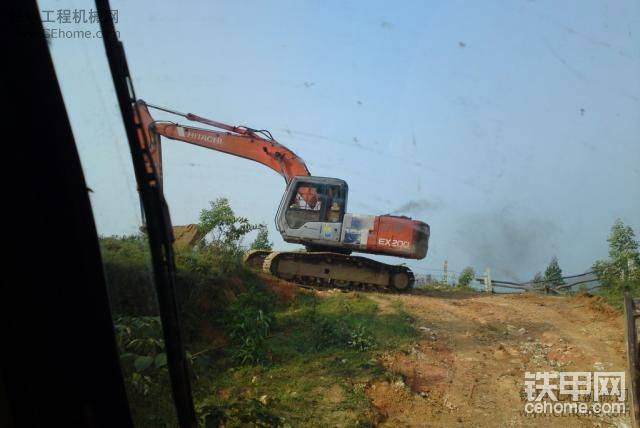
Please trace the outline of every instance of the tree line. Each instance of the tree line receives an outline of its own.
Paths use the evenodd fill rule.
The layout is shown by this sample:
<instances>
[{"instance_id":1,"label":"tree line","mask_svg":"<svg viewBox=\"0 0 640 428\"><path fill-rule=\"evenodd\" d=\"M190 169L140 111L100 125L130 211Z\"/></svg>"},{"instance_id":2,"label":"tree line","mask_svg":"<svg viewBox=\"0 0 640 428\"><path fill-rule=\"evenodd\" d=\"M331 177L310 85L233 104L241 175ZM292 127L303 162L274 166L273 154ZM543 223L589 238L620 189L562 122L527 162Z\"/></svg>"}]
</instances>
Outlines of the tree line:
<instances>
[{"instance_id":1,"label":"tree line","mask_svg":"<svg viewBox=\"0 0 640 428\"><path fill-rule=\"evenodd\" d=\"M631 226L625 225L621 219L617 219L612 226L607 240L609 248L608 258L595 261L592 266L593 272L596 276L604 293L609 295L620 296L625 292L630 292L634 294L640 294L640 258L639 245L634 231ZM530 282L534 288L547 290L561 286L566 284L558 258L554 255L544 271L537 272ZM468 287L476 276L475 270L469 266L462 271L458 279L458 286Z\"/></svg>"}]
</instances>

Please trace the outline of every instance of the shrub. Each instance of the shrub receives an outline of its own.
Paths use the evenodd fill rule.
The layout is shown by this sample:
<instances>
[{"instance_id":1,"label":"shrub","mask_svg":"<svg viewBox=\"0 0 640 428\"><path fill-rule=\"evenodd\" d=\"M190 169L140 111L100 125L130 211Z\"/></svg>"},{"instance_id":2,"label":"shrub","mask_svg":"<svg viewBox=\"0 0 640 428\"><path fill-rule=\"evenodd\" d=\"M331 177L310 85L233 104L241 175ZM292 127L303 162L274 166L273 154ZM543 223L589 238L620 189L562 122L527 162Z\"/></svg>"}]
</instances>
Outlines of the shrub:
<instances>
[{"instance_id":1,"label":"shrub","mask_svg":"<svg viewBox=\"0 0 640 428\"><path fill-rule=\"evenodd\" d=\"M231 357L240 364L261 364L267 362L267 338L274 320L273 315L273 300L271 296L253 289L251 292L241 294L229 306L225 314L225 324L227 328L227 333L231 343L230 350Z\"/></svg>"},{"instance_id":2,"label":"shrub","mask_svg":"<svg viewBox=\"0 0 640 428\"><path fill-rule=\"evenodd\" d=\"M269 241L268 230L266 224L260 224L258 227L258 233L255 239L251 244L250 249L255 250L272 250L272 242Z\"/></svg>"},{"instance_id":3,"label":"shrub","mask_svg":"<svg viewBox=\"0 0 640 428\"><path fill-rule=\"evenodd\" d=\"M464 268L460 275L458 279L458 286L463 287L469 287L472 281L474 280L475 276L475 272L473 268L471 267L467 267L465 268Z\"/></svg>"},{"instance_id":4,"label":"shrub","mask_svg":"<svg viewBox=\"0 0 640 428\"><path fill-rule=\"evenodd\" d=\"M618 219L613 225L608 239L609 245L609 258L605 260L599 260L594 263L593 268L601 285L599 292L615 306L621 309L624 292L628 292L635 297L640 296L640 257L639 246L632 228Z\"/></svg>"},{"instance_id":5,"label":"shrub","mask_svg":"<svg viewBox=\"0 0 640 428\"><path fill-rule=\"evenodd\" d=\"M117 344L120 352L121 365L127 391L132 404L132 415L136 424L145 425L155 421L167 421L173 418L173 405L168 375L167 364L160 318L147 316L141 317L119 316L114 321Z\"/></svg>"},{"instance_id":6,"label":"shrub","mask_svg":"<svg viewBox=\"0 0 640 428\"><path fill-rule=\"evenodd\" d=\"M210 235L213 241L224 247L239 248L243 237L248 233L259 228L259 226L251 223L244 217L237 216L231 207L227 198L218 198L214 201L210 201L210 208L201 210L198 228L200 232L203 236Z\"/></svg>"},{"instance_id":7,"label":"shrub","mask_svg":"<svg viewBox=\"0 0 640 428\"><path fill-rule=\"evenodd\" d=\"M347 332L348 336L346 343L350 347L359 351L366 351L375 348L376 344L374 338L364 325L359 325L351 330Z\"/></svg>"}]
</instances>

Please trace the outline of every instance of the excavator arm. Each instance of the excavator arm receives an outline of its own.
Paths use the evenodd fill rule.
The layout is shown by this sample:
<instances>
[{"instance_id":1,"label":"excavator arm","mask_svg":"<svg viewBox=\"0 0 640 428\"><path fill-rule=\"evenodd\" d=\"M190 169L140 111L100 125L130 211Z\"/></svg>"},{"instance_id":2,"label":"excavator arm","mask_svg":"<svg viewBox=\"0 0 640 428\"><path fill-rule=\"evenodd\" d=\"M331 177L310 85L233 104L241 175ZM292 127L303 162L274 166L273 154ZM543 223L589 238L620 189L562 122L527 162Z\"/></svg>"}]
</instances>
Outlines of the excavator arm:
<instances>
[{"instance_id":1,"label":"excavator arm","mask_svg":"<svg viewBox=\"0 0 640 428\"><path fill-rule=\"evenodd\" d=\"M135 105L140 143L147 146L148 162L153 162L160 180L162 180L162 168L161 137L172 139L256 161L274 170L284 177L287 184L296 176L311 176L303 160L292 151L277 142L268 131L239 126L233 126L201 117L191 113L186 114L160 107L138 100ZM199 127L187 126L168 121L156 121L149 112L149 107L183 117L189 121L201 123L217 129L204 129Z\"/></svg>"}]
</instances>

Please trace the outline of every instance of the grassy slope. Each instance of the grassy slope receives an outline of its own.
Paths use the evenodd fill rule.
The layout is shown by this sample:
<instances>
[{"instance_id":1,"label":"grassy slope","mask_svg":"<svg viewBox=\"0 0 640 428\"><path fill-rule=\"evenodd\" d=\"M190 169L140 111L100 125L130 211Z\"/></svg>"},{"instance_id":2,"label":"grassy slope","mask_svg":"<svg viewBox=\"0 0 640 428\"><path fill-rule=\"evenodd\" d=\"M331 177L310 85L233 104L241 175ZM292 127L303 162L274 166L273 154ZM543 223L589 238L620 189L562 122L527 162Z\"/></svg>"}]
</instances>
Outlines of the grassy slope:
<instances>
[{"instance_id":1,"label":"grassy slope","mask_svg":"<svg viewBox=\"0 0 640 428\"><path fill-rule=\"evenodd\" d=\"M227 426L255 423L301 426L370 425L377 418L363 390L372 378L389 376L377 362L376 354L389 349L400 349L411 342L416 335L411 317L399 306L380 314L375 302L360 293L302 292L293 297L279 300L261 278L243 268L235 254L226 254L182 252L178 258L178 290L188 351L196 356L192 358L194 397L202 421L225 420ZM123 357L123 366L134 417L138 426L170 426L174 417L169 391L166 367L136 367L135 360L148 355L156 357L163 349L137 349L140 340L159 333L131 327L144 315L153 317L156 313L144 240L104 238L102 245L115 315L126 315L119 330L131 333L125 338L119 333ZM260 354L259 363L241 362L236 356L245 350L242 343L229 337L242 323L252 322L259 310L264 312L270 326L263 346L251 352Z\"/></svg>"},{"instance_id":2,"label":"grassy slope","mask_svg":"<svg viewBox=\"0 0 640 428\"><path fill-rule=\"evenodd\" d=\"M375 302L358 293L340 293L321 298L311 295L301 295L291 303L276 310L276 323L268 342L271 362L263 365L238 365L226 358L219 359L212 370L197 382L199 396L207 395L207 402L221 406L236 399L261 399L273 413L283 418L284 422L297 426L369 425L375 416L363 389L370 379L384 375L384 371L375 358L375 353L381 350L401 347L409 342L415 335L411 318L400 309L392 314L378 315Z\"/></svg>"}]
</instances>

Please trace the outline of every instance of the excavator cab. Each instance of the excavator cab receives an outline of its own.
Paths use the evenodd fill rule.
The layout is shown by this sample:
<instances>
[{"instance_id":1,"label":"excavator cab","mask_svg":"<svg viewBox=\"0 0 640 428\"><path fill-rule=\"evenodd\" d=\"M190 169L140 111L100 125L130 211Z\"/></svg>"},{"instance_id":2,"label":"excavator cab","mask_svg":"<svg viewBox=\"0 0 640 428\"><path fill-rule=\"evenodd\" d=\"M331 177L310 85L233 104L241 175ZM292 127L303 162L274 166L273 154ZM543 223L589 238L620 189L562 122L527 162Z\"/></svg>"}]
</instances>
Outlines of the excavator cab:
<instances>
[{"instance_id":1,"label":"excavator cab","mask_svg":"<svg viewBox=\"0 0 640 428\"><path fill-rule=\"evenodd\" d=\"M333 246L340 241L342 224L346 209L348 189L347 183L343 180L332 178L308 176L296 176L291 180L283 197L277 214L276 223L279 231L287 242L301 243L322 246Z\"/></svg>"}]
</instances>

